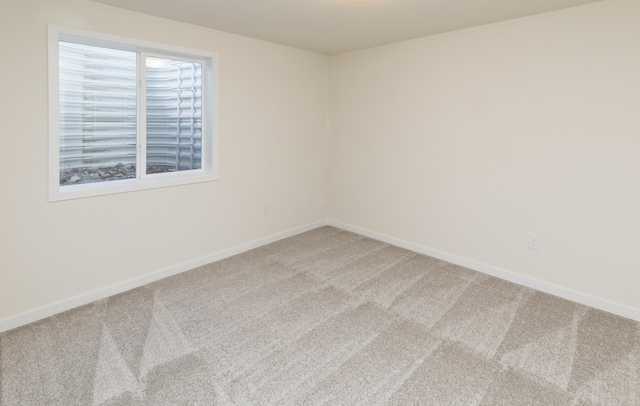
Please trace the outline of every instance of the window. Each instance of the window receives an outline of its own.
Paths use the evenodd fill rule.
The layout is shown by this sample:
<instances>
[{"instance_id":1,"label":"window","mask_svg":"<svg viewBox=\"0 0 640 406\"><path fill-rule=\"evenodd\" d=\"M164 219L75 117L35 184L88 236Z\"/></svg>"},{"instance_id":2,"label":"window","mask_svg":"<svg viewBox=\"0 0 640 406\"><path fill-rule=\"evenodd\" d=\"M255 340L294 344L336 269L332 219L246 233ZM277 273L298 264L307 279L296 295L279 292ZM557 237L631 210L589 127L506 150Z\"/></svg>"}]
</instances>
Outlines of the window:
<instances>
[{"instance_id":1,"label":"window","mask_svg":"<svg viewBox=\"0 0 640 406\"><path fill-rule=\"evenodd\" d=\"M49 58L50 102L50 201L99 195L213 180L217 179L217 147L215 106L217 59L216 54L54 26L50 26Z\"/></svg>"}]
</instances>

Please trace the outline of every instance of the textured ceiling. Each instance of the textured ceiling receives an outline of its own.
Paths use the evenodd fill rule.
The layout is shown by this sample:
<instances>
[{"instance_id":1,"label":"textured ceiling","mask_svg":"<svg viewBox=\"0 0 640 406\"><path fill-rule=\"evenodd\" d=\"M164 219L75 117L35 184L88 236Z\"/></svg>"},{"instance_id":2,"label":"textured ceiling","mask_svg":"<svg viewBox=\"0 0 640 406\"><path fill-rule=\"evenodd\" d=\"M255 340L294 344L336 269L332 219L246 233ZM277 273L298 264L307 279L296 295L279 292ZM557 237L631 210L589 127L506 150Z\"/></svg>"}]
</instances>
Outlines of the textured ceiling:
<instances>
[{"instance_id":1,"label":"textured ceiling","mask_svg":"<svg viewBox=\"0 0 640 406\"><path fill-rule=\"evenodd\" d=\"M207 27L326 54L333 54L446 32L595 2L601 0L174 0L92 0L98 2L157 16Z\"/></svg>"}]
</instances>

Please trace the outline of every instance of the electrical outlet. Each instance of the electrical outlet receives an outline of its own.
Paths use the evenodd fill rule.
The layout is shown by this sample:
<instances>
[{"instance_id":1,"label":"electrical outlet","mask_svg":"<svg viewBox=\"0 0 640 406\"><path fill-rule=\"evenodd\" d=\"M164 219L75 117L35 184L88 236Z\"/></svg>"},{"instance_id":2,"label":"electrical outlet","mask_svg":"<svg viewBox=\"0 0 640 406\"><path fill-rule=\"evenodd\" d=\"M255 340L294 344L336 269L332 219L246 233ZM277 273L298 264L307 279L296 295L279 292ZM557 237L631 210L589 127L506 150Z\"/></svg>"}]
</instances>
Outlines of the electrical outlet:
<instances>
[{"instance_id":1,"label":"electrical outlet","mask_svg":"<svg viewBox=\"0 0 640 406\"><path fill-rule=\"evenodd\" d=\"M529 233L528 236L528 247L529 249L538 250L540 249L540 239L539 235L531 233Z\"/></svg>"},{"instance_id":2,"label":"electrical outlet","mask_svg":"<svg viewBox=\"0 0 640 406\"><path fill-rule=\"evenodd\" d=\"M262 205L262 216L268 216L269 214L269 204L267 203Z\"/></svg>"}]
</instances>

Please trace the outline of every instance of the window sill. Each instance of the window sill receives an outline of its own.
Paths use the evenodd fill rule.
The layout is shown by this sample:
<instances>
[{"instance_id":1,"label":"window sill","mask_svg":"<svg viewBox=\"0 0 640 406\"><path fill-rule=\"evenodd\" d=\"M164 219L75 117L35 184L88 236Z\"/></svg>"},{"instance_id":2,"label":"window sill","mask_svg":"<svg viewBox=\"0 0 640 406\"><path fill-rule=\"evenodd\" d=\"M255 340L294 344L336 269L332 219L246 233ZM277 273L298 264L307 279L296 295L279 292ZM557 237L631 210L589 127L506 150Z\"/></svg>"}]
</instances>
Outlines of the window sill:
<instances>
[{"instance_id":1,"label":"window sill","mask_svg":"<svg viewBox=\"0 0 640 406\"><path fill-rule=\"evenodd\" d=\"M215 174L180 174L172 173L170 178L164 177L153 177L141 179L129 179L78 185L58 186L49 190L49 202L53 202L115 194L184 185L207 182L211 182L219 180Z\"/></svg>"}]
</instances>

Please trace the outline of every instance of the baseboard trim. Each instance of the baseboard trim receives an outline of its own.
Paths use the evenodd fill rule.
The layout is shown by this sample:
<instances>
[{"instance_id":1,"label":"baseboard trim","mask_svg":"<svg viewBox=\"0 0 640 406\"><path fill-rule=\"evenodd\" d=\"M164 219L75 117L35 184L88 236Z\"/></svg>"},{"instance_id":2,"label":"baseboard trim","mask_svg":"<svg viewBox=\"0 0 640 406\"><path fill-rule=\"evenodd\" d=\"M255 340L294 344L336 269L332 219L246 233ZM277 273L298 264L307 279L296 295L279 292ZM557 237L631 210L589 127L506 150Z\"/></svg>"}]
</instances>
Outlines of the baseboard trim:
<instances>
[{"instance_id":1,"label":"baseboard trim","mask_svg":"<svg viewBox=\"0 0 640 406\"><path fill-rule=\"evenodd\" d=\"M214 262L293 236L327 225L326 221L322 220L265 237L225 250L193 260L189 261L138 277L106 287L102 288L45 306L0 320L0 333L31 323L86 304L137 288L156 281Z\"/></svg>"},{"instance_id":2,"label":"baseboard trim","mask_svg":"<svg viewBox=\"0 0 640 406\"><path fill-rule=\"evenodd\" d=\"M400 239L334 220L328 219L292 229L265 237L222 251L160 270L149 274L80 295L0 320L0 333L46 318L83 305L140 287L153 282L214 262L290 237L327 225L335 227L429 256L462 266L521 285L630 319L640 322L640 310L566 288L476 261L413 243Z\"/></svg>"},{"instance_id":3,"label":"baseboard trim","mask_svg":"<svg viewBox=\"0 0 640 406\"><path fill-rule=\"evenodd\" d=\"M448 253L399 239L341 222L330 219L325 224L374 239L396 246L462 266L527 287L575 302L640 322L640 310L623 305L563 287L486 264Z\"/></svg>"}]
</instances>

